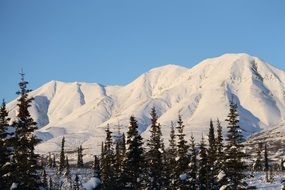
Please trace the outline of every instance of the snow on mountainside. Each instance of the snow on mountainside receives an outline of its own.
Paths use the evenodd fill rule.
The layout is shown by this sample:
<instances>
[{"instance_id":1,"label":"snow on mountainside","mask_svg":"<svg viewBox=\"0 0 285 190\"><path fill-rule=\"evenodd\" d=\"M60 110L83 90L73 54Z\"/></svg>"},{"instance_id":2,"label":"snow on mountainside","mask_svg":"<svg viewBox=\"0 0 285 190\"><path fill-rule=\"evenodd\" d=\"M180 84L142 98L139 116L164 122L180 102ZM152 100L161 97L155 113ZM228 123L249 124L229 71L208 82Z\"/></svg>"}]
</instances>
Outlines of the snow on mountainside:
<instances>
[{"instance_id":1,"label":"snow on mountainside","mask_svg":"<svg viewBox=\"0 0 285 190\"><path fill-rule=\"evenodd\" d=\"M55 151L59 150L62 136L65 135L67 148L73 150L81 144L87 149L87 153L94 153L100 150L100 144L105 135L104 128L109 123L114 132L119 124L122 131L126 131L131 114L137 117L141 131L144 137L148 137L149 113L154 105L158 112L164 138L168 138L170 122L177 120L177 115L181 114L186 126L185 131L188 135L192 134L199 137L208 130L209 120L218 118L223 122L228 112L229 100L232 99L238 103L239 107L241 125L244 130L244 134L248 136L256 132L276 126L285 121L285 72L273 67L259 59L245 54L226 54L219 57L208 59L190 69L174 65L168 65L150 70L142 75L132 82L124 86L105 86L95 83L91 84L79 82L67 83L56 81L52 81L35 90L31 94L35 99L30 110L33 117L38 123L40 128L37 133L45 142L37 146L37 150L42 153ZM16 112L16 100L8 104L12 119Z\"/></svg>"}]
</instances>

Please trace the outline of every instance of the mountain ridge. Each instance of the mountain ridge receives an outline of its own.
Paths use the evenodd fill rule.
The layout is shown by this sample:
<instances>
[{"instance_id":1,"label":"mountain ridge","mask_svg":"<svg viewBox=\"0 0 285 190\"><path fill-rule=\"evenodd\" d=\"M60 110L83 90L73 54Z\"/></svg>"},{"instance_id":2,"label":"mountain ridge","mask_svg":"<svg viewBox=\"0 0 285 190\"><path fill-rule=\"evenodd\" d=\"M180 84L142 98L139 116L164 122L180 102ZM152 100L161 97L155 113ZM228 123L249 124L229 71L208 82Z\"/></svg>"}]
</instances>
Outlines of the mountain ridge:
<instances>
[{"instance_id":1,"label":"mountain ridge","mask_svg":"<svg viewBox=\"0 0 285 190\"><path fill-rule=\"evenodd\" d=\"M116 131L117 126L121 124L122 132L127 130L129 116L134 115L138 119L139 129L145 138L148 138L149 115L151 107L156 107L159 115L159 121L162 125L162 131L167 142L170 123L177 120L177 115L181 114L186 125L185 131L188 136L193 133L198 137L203 133L207 132L209 120L219 118L225 128L224 120L228 111L228 105L231 98L239 105L239 112L244 133L247 137L256 132L269 129L284 121L285 115L285 72L270 65L256 57L243 53L239 54L227 54L214 58L207 59L192 68L188 68L171 64L152 69L138 77L128 84L121 86L106 86L96 83L74 82L66 83L54 80L45 84L31 93L35 100L30 110L33 117L38 123L40 128L37 133L45 141L36 148L40 152L58 151L62 136L66 136L67 146L76 147L82 144L84 148L89 148L89 154L100 151L99 145L104 138L104 127L109 123L113 131ZM16 116L15 100L7 105L12 119Z\"/></svg>"}]
</instances>

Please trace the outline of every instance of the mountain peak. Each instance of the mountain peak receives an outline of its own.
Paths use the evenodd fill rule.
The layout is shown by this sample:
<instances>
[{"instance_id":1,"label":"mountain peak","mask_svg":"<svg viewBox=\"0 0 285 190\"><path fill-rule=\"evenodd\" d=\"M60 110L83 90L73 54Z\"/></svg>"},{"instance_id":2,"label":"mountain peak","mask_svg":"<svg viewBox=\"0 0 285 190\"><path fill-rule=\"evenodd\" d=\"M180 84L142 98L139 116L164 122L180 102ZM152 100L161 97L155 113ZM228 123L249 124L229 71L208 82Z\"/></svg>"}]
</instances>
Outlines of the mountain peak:
<instances>
[{"instance_id":1,"label":"mountain peak","mask_svg":"<svg viewBox=\"0 0 285 190\"><path fill-rule=\"evenodd\" d=\"M169 64L149 70L127 85L119 87L102 86L95 83L90 84L81 82L69 83L57 81L52 81L35 90L31 94L35 100L30 108L32 116L41 128L37 133L45 141L37 147L37 151L44 152L56 151L60 149L61 137L65 136L70 149L82 145L93 153L100 150L99 146L105 135L105 126L109 123L113 131L119 123L122 127L122 132L126 131L130 116L133 115L137 118L139 126L143 136L147 137L149 124L149 113L152 107L156 107L163 134L167 142L171 121L176 121L178 113L182 115L185 126L186 135L192 134L199 139L202 133L207 131L210 118L217 118L221 121L225 121L228 111L228 101L233 96L238 104L241 125L247 135L273 126L285 119L285 101L284 97L285 87L285 72L272 67L255 57L244 53L237 54L225 54L215 58L207 59L190 69L177 65ZM16 114L16 100L9 105L9 118L14 118ZM225 122L221 124L226 127Z\"/></svg>"}]
</instances>

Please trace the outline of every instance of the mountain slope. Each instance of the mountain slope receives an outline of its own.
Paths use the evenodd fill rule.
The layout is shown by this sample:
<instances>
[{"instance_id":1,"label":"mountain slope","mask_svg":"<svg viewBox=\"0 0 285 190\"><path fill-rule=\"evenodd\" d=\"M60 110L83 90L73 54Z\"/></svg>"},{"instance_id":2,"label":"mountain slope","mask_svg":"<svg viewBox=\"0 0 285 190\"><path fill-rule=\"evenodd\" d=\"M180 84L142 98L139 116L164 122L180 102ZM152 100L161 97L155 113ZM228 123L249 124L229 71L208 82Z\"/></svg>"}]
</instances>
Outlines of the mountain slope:
<instances>
[{"instance_id":1,"label":"mountain slope","mask_svg":"<svg viewBox=\"0 0 285 190\"><path fill-rule=\"evenodd\" d=\"M45 141L36 148L40 152L59 151L62 135L66 137L68 149L74 149L81 144L87 149L87 153L93 153L100 150L99 146L105 135L105 126L109 123L114 132L119 124L124 132L127 128L129 118L132 114L137 117L141 131L144 137L148 138L149 112L154 105L157 109L165 140L168 136L170 123L177 120L177 115L181 114L186 126L185 131L189 136L192 132L197 138L203 133L207 133L209 120L219 118L222 122L226 118L230 99L232 99L239 104L240 119L244 134L248 136L256 132L273 127L285 120L285 72L273 67L259 59L245 54L226 54L219 57L206 60L190 69L174 65L168 65L153 69L143 74L132 82L124 86L105 86L95 83L91 84L78 82L70 83L52 81L30 93L36 98L30 110L41 129L36 133ZM16 102L14 101L8 104L12 119L16 112L15 106Z\"/></svg>"}]
</instances>

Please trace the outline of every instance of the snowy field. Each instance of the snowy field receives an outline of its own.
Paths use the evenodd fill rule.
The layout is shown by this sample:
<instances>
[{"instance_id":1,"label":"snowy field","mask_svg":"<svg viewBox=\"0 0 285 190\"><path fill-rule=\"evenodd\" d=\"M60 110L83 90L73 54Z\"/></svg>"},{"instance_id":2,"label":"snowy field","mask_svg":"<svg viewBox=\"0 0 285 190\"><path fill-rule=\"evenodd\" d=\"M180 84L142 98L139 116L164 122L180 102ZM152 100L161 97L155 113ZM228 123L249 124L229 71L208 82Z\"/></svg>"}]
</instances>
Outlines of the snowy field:
<instances>
[{"instance_id":1,"label":"snowy field","mask_svg":"<svg viewBox=\"0 0 285 190\"><path fill-rule=\"evenodd\" d=\"M273 174L273 178L274 178L272 183L267 183L265 179L266 178L265 173L261 172L263 173L255 173L253 178L247 179L247 182L249 186L255 186L260 190L280 190L281 188L281 183L282 179L285 179L285 173L275 173Z\"/></svg>"}]
</instances>

